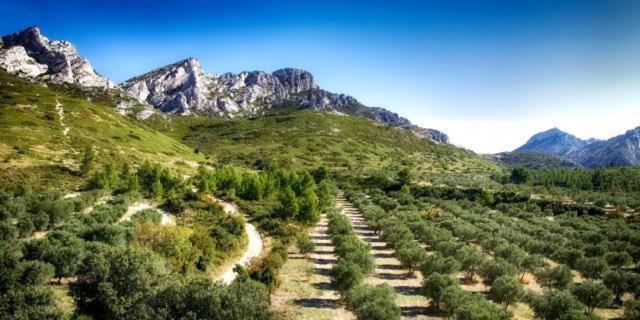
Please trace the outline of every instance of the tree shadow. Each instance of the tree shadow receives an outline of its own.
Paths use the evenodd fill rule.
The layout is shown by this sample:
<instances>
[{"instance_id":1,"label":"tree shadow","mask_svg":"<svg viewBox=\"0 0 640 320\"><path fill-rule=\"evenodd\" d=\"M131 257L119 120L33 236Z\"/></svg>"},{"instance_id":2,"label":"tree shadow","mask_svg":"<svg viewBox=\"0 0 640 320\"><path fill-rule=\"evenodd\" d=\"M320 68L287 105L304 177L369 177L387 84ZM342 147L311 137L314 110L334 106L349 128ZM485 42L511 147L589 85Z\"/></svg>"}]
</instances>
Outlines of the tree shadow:
<instances>
[{"instance_id":1,"label":"tree shadow","mask_svg":"<svg viewBox=\"0 0 640 320\"><path fill-rule=\"evenodd\" d=\"M331 283L329 282L319 282L317 283L313 283L312 286L317 289L322 290L332 290L333 288Z\"/></svg>"},{"instance_id":2,"label":"tree shadow","mask_svg":"<svg viewBox=\"0 0 640 320\"><path fill-rule=\"evenodd\" d=\"M311 261L316 264L323 265L335 264L338 261L335 259L330 259L332 258L327 259L319 258L315 258L311 259Z\"/></svg>"},{"instance_id":3,"label":"tree shadow","mask_svg":"<svg viewBox=\"0 0 640 320\"><path fill-rule=\"evenodd\" d=\"M403 280L411 278L411 277L406 274L396 274L384 272L381 272L376 275L378 278L386 280Z\"/></svg>"},{"instance_id":4,"label":"tree shadow","mask_svg":"<svg viewBox=\"0 0 640 320\"><path fill-rule=\"evenodd\" d=\"M401 315L404 317L412 318L424 315L430 317L442 317L445 315L439 310L431 306L427 307L421 306L404 306L400 307L401 311Z\"/></svg>"},{"instance_id":5,"label":"tree shadow","mask_svg":"<svg viewBox=\"0 0 640 320\"><path fill-rule=\"evenodd\" d=\"M327 268L316 268L315 271L316 274L326 276L330 276L331 269Z\"/></svg>"},{"instance_id":6,"label":"tree shadow","mask_svg":"<svg viewBox=\"0 0 640 320\"><path fill-rule=\"evenodd\" d=\"M391 258L395 256L391 253L375 253L372 255L376 258Z\"/></svg>"},{"instance_id":7,"label":"tree shadow","mask_svg":"<svg viewBox=\"0 0 640 320\"><path fill-rule=\"evenodd\" d=\"M401 293L407 295L421 295L421 287L415 286L393 286L394 290L398 293Z\"/></svg>"},{"instance_id":8,"label":"tree shadow","mask_svg":"<svg viewBox=\"0 0 640 320\"><path fill-rule=\"evenodd\" d=\"M304 307L311 308L326 308L333 309L338 308L338 306L337 301L332 299L314 298L302 298L300 299L295 299L293 302L297 305Z\"/></svg>"},{"instance_id":9,"label":"tree shadow","mask_svg":"<svg viewBox=\"0 0 640 320\"><path fill-rule=\"evenodd\" d=\"M380 264L376 266L378 269L395 270L402 270L406 269L401 265L385 264Z\"/></svg>"}]
</instances>

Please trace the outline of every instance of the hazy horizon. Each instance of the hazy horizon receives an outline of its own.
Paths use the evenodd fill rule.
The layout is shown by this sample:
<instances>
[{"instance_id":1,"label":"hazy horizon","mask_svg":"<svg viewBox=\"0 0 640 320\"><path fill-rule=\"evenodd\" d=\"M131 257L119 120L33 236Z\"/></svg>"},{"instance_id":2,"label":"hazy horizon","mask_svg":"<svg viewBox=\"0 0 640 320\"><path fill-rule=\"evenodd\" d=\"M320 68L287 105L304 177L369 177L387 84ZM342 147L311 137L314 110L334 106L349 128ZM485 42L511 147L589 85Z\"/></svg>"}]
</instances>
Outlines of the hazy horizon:
<instances>
[{"instance_id":1,"label":"hazy horizon","mask_svg":"<svg viewBox=\"0 0 640 320\"><path fill-rule=\"evenodd\" d=\"M262 1L237 3L186 1L178 6L160 1L153 6L116 1L103 4L75 2L53 3L35 1L5 4L6 10L22 14L7 16L0 24L1 33L7 34L36 24L50 40L69 40L100 74L118 82L187 57L197 57L206 71L216 73L262 70L268 72L285 67L295 67L311 71L321 89L351 95L366 105L385 107L422 126L441 130L450 136L452 143L482 153L509 151L521 145L533 134L556 127L582 138L610 138L640 125L640 8L640 3L632 1L605 2L601 1L460 1L453 3L446 1L407 1L391 4L375 1L342 3L336 2L311 3Z\"/></svg>"}]
</instances>

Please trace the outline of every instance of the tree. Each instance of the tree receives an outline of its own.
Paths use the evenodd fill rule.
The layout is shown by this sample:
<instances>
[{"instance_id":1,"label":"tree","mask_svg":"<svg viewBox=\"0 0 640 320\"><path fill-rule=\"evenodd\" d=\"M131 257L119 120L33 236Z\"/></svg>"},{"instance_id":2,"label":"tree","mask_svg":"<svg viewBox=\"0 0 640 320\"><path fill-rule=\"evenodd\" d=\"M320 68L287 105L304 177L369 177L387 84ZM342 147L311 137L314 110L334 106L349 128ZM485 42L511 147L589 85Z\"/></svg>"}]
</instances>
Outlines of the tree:
<instances>
[{"instance_id":1,"label":"tree","mask_svg":"<svg viewBox=\"0 0 640 320\"><path fill-rule=\"evenodd\" d=\"M635 320L640 319L640 300L636 299L630 300L625 302L624 307L624 319L627 320Z\"/></svg>"},{"instance_id":2,"label":"tree","mask_svg":"<svg viewBox=\"0 0 640 320\"><path fill-rule=\"evenodd\" d=\"M596 307L605 307L609 306L613 298L613 294L604 284L596 282L592 280L585 280L585 281L577 285L573 288L572 292L580 302L582 302L587 308L586 312L589 316Z\"/></svg>"},{"instance_id":3,"label":"tree","mask_svg":"<svg viewBox=\"0 0 640 320\"><path fill-rule=\"evenodd\" d=\"M14 240L16 239L18 235L18 231L15 226L9 223L5 222L0 222L0 241L9 241Z\"/></svg>"},{"instance_id":4,"label":"tree","mask_svg":"<svg viewBox=\"0 0 640 320\"><path fill-rule=\"evenodd\" d=\"M318 208L318 201L314 192L312 188L308 188L303 191L299 202L300 204L299 209L298 220L308 223L314 223L318 221L320 217L320 212Z\"/></svg>"},{"instance_id":5,"label":"tree","mask_svg":"<svg viewBox=\"0 0 640 320\"><path fill-rule=\"evenodd\" d=\"M84 176L92 169L95 156L93 149L90 147L86 147L83 152L83 153L80 166L80 173L83 177Z\"/></svg>"},{"instance_id":6,"label":"tree","mask_svg":"<svg viewBox=\"0 0 640 320\"><path fill-rule=\"evenodd\" d=\"M340 259L333 267L330 272L331 282L334 288L338 291L344 296L346 296L347 292L352 288L361 283L364 277L363 272L360 267L353 263L349 262L344 259Z\"/></svg>"},{"instance_id":7,"label":"tree","mask_svg":"<svg viewBox=\"0 0 640 320\"><path fill-rule=\"evenodd\" d=\"M492 287L490 291L490 295L493 300L497 303L502 304L505 310L509 307L508 306L520 300L524 294L524 290L522 284L516 279L510 276L501 276L495 280Z\"/></svg>"},{"instance_id":8,"label":"tree","mask_svg":"<svg viewBox=\"0 0 640 320\"><path fill-rule=\"evenodd\" d=\"M563 265L559 265L552 268L547 268L541 269L536 273L536 277L538 282L542 287L550 289L554 288L559 289L565 289L569 287L569 285L573 283L573 274L571 273L571 269Z\"/></svg>"},{"instance_id":9,"label":"tree","mask_svg":"<svg viewBox=\"0 0 640 320\"><path fill-rule=\"evenodd\" d=\"M459 250L455 258L460 262L461 270L466 272L466 276L468 280L473 280L475 275L478 271L482 265L484 258L483 254L474 248L469 246L465 246Z\"/></svg>"},{"instance_id":10,"label":"tree","mask_svg":"<svg viewBox=\"0 0 640 320\"><path fill-rule=\"evenodd\" d=\"M431 274L436 272L442 274L451 274L457 272L460 268L460 263L453 257L449 256L445 258L444 256L437 252L432 255L428 255L424 260L420 267L420 270L424 278L428 278Z\"/></svg>"},{"instance_id":11,"label":"tree","mask_svg":"<svg viewBox=\"0 0 640 320\"><path fill-rule=\"evenodd\" d=\"M279 197L280 203L279 207L276 210L277 215L282 219L292 219L296 217L299 211L299 207L297 199L295 194L293 190L289 187L281 192Z\"/></svg>"},{"instance_id":12,"label":"tree","mask_svg":"<svg viewBox=\"0 0 640 320\"><path fill-rule=\"evenodd\" d=\"M131 318L134 310L145 306L144 302L150 300L155 292L159 289L159 285L167 279L168 271L165 267L165 261L146 249L114 247L100 247L97 251L90 254L85 258L77 274L78 278L76 282L70 284L70 293L76 300L79 310L90 314L99 319Z\"/></svg>"},{"instance_id":13,"label":"tree","mask_svg":"<svg viewBox=\"0 0 640 320\"><path fill-rule=\"evenodd\" d=\"M602 258L598 257L593 258L580 258L576 263L576 269L584 276L591 279L600 279L605 271L609 268L606 260Z\"/></svg>"},{"instance_id":14,"label":"tree","mask_svg":"<svg viewBox=\"0 0 640 320\"><path fill-rule=\"evenodd\" d=\"M512 169L510 179L514 184L523 184L527 183L530 179L531 177L530 173L527 169L518 167L519 168L516 168Z\"/></svg>"},{"instance_id":15,"label":"tree","mask_svg":"<svg viewBox=\"0 0 640 320\"><path fill-rule=\"evenodd\" d=\"M152 191L154 198L159 199L161 199L164 192L163 190L163 186L159 178L156 178L152 186Z\"/></svg>"},{"instance_id":16,"label":"tree","mask_svg":"<svg viewBox=\"0 0 640 320\"><path fill-rule=\"evenodd\" d=\"M606 260L612 267L620 269L624 266L631 264L633 260L631 256L626 252L610 252L605 255Z\"/></svg>"},{"instance_id":17,"label":"tree","mask_svg":"<svg viewBox=\"0 0 640 320\"><path fill-rule=\"evenodd\" d=\"M308 237L306 236L301 236L303 237L299 237L297 241L297 245L299 252L305 256L305 258L307 258L309 254L313 252L315 250L316 246L314 242Z\"/></svg>"},{"instance_id":18,"label":"tree","mask_svg":"<svg viewBox=\"0 0 640 320\"><path fill-rule=\"evenodd\" d=\"M516 268L511 264L507 262L501 258L497 258L494 260L486 260L482 267L480 272L484 283L488 286L492 286L495 281L499 278L503 276L512 276L516 274Z\"/></svg>"},{"instance_id":19,"label":"tree","mask_svg":"<svg viewBox=\"0 0 640 320\"><path fill-rule=\"evenodd\" d=\"M518 267L520 273L519 278L521 282L524 278L525 274L528 272L533 273L539 268L544 267L544 259L541 255L537 254L530 254L525 256L521 263Z\"/></svg>"},{"instance_id":20,"label":"tree","mask_svg":"<svg viewBox=\"0 0 640 320\"><path fill-rule=\"evenodd\" d=\"M358 320L389 320L400 319L401 314L400 309L395 302L395 292L388 284L380 284L375 286L359 285L350 290L346 299L348 309L353 310L356 315Z\"/></svg>"},{"instance_id":21,"label":"tree","mask_svg":"<svg viewBox=\"0 0 640 320\"><path fill-rule=\"evenodd\" d=\"M396 255L403 265L409 269L409 275L413 275L415 269L427 258L427 254L423 248L415 241L409 241L396 250Z\"/></svg>"},{"instance_id":22,"label":"tree","mask_svg":"<svg viewBox=\"0 0 640 320\"><path fill-rule=\"evenodd\" d=\"M458 285L458 281L455 277L448 275L443 275L438 273L434 273L427 278L423 280L422 289L422 294L431 300L435 307L439 308L446 288L450 286Z\"/></svg>"},{"instance_id":23,"label":"tree","mask_svg":"<svg viewBox=\"0 0 640 320\"><path fill-rule=\"evenodd\" d=\"M397 174L398 176L398 182L400 186L407 185L411 184L412 178L412 174L410 169L406 167L405 167L400 170L399 170Z\"/></svg>"},{"instance_id":24,"label":"tree","mask_svg":"<svg viewBox=\"0 0 640 320\"><path fill-rule=\"evenodd\" d=\"M565 317L580 311L582 306L570 292L562 290L550 290L552 291L547 291L542 295L531 293L524 297L526 301L532 309L536 318L546 320L564 319Z\"/></svg>"},{"instance_id":25,"label":"tree","mask_svg":"<svg viewBox=\"0 0 640 320\"><path fill-rule=\"evenodd\" d=\"M621 296L629 289L628 282L628 278L623 272L612 270L605 272L602 278L603 284L615 294L614 302L621 303Z\"/></svg>"}]
</instances>

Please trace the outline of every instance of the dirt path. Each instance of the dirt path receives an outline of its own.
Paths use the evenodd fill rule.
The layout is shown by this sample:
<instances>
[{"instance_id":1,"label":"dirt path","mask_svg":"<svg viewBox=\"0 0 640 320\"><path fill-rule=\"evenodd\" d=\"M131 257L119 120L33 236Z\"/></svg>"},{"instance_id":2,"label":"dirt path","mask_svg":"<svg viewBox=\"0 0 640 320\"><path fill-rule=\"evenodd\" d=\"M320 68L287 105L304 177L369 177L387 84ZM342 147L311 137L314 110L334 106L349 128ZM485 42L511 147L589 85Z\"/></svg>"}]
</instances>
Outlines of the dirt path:
<instances>
[{"instance_id":1,"label":"dirt path","mask_svg":"<svg viewBox=\"0 0 640 320\"><path fill-rule=\"evenodd\" d=\"M399 260L393 256L394 250L372 230L368 228L364 219L357 209L347 200L342 192L340 192L337 200L340 211L349 218L358 237L371 245L371 252L374 256L374 260L376 265L375 274L367 278L366 282L370 284L386 283L394 289L397 295L396 300L397 305L401 308L402 319L443 319L436 315L428 308L429 304L427 299L420 294L420 290L422 282L422 278L418 271L412 276L407 275L409 271L402 266Z\"/></svg>"},{"instance_id":2,"label":"dirt path","mask_svg":"<svg viewBox=\"0 0 640 320\"><path fill-rule=\"evenodd\" d=\"M145 200L136 202L129 206L127 210L123 216L118 220L118 224L125 221L129 221L133 215L143 210L148 209L152 209L156 211L161 214L161 225L175 225L175 216L174 216L159 208L158 208L157 204L150 204L148 201Z\"/></svg>"},{"instance_id":3,"label":"dirt path","mask_svg":"<svg viewBox=\"0 0 640 320\"><path fill-rule=\"evenodd\" d=\"M248 265L251 261L253 259L257 257L261 254L264 247L263 239L255 226L248 222L248 218L244 215L242 215L245 222L245 228L248 238L248 244L246 249L238 261L236 261L227 265L226 268L216 280L224 283L225 284L229 284L234 280L237 275L233 270L236 264L240 264L244 266ZM239 215L240 214L236 206L232 203L218 199L216 199L222 206L227 213L235 215Z\"/></svg>"},{"instance_id":4,"label":"dirt path","mask_svg":"<svg viewBox=\"0 0 640 320\"><path fill-rule=\"evenodd\" d=\"M70 129L64 122L64 112L63 103L62 105L56 97L55 103L56 101L56 103L55 107L59 116L59 121L61 125L63 128L63 135L67 138L68 138L68 134L70 130Z\"/></svg>"},{"instance_id":5,"label":"dirt path","mask_svg":"<svg viewBox=\"0 0 640 320\"><path fill-rule=\"evenodd\" d=\"M338 259L333 253L334 248L327 230L327 216L323 216L312 232L311 237L316 246L316 250L306 259L293 248L288 254L288 258L280 273L282 278L282 284L272 296L272 306L275 310L285 313L287 318L323 320L337 319L341 320L350 319L355 319L354 315L339 304L339 294L331 287L329 272Z\"/></svg>"}]
</instances>

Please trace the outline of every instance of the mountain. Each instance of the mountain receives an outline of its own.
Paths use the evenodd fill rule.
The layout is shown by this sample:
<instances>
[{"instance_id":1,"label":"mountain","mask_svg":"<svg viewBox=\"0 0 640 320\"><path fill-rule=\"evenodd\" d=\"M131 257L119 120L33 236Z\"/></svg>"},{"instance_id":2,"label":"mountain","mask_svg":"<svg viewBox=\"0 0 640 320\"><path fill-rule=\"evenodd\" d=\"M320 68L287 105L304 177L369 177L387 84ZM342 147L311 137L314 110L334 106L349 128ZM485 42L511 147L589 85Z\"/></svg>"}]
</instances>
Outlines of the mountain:
<instances>
[{"instance_id":1,"label":"mountain","mask_svg":"<svg viewBox=\"0 0 640 320\"><path fill-rule=\"evenodd\" d=\"M569 158L580 163L585 166L590 167L618 166L635 165L640 165L640 126L622 134L604 141L597 142L589 145L568 155Z\"/></svg>"},{"instance_id":2,"label":"mountain","mask_svg":"<svg viewBox=\"0 0 640 320\"><path fill-rule=\"evenodd\" d=\"M624 134L605 140L597 140L595 139L583 140L556 128L536 134L529 139L527 143L515 150L514 153L520 153L533 151L558 156L586 167L624 166L631 165L640 165L640 127L628 131Z\"/></svg>"},{"instance_id":3,"label":"mountain","mask_svg":"<svg viewBox=\"0 0 640 320\"><path fill-rule=\"evenodd\" d=\"M365 106L351 96L333 93L320 89L314 81L313 75L307 71L291 68L279 69L270 74L262 71L242 72L237 74L227 73L219 76L204 72L195 58L189 58L126 81L119 86L138 100L164 112L186 115L211 115L230 118L259 115L283 105L293 105L301 108L337 112L355 116L361 116L393 126L409 130L420 136L442 143L449 143L448 136L438 130L422 128L412 124L409 120L383 108Z\"/></svg>"},{"instance_id":4,"label":"mountain","mask_svg":"<svg viewBox=\"0 0 640 320\"><path fill-rule=\"evenodd\" d=\"M576 137L557 128L553 128L549 130L535 134L522 146L513 151L519 153L529 151L549 154L557 156L564 157L571 153L581 149L597 141L596 139L583 140Z\"/></svg>"},{"instance_id":5,"label":"mountain","mask_svg":"<svg viewBox=\"0 0 640 320\"><path fill-rule=\"evenodd\" d=\"M0 41L0 66L12 73L23 74L32 77L38 77L49 80L55 83L72 83L88 87L114 88L114 83L98 74L92 67L89 61L79 56L74 46L66 41L51 41L40 33L38 27L32 27L25 30L2 37Z\"/></svg>"},{"instance_id":6,"label":"mountain","mask_svg":"<svg viewBox=\"0 0 640 320\"><path fill-rule=\"evenodd\" d=\"M0 44L0 66L11 73L26 77L50 81L54 83L68 83L86 87L121 90L139 103L132 103L123 98L116 108L123 114L130 113L132 109L140 110L140 103L148 107L136 115L141 118L150 117L152 108L168 113L231 118L260 115L280 106L293 106L300 108L343 113L349 115L360 116L411 131L418 136L447 144L450 138L441 131L415 126L409 120L384 108L366 107L350 96L328 92L315 85L312 73L294 68L285 68L269 73L258 71L219 75L203 72L197 59L189 58L130 79L119 85L98 74L87 60L79 56L74 46L66 41L49 41L36 26L31 28L2 37Z\"/></svg>"}]
</instances>

